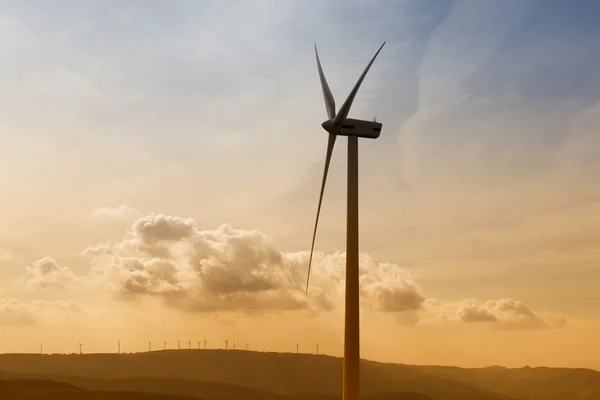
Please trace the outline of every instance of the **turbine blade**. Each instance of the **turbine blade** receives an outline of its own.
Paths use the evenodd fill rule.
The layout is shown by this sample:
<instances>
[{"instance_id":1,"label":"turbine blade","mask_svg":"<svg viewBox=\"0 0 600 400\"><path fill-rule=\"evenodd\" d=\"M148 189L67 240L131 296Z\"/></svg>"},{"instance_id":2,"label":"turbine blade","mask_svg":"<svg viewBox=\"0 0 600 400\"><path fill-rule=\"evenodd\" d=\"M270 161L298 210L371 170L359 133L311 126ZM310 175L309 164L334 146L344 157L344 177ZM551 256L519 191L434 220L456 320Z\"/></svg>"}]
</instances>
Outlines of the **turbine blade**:
<instances>
[{"instance_id":1,"label":"turbine blade","mask_svg":"<svg viewBox=\"0 0 600 400\"><path fill-rule=\"evenodd\" d=\"M337 135L329 133L326 157L323 176L319 199L314 229L311 247L308 269L306 285L306 294L308 291L308 287L310 275L313 253L317 229L325 185L329 167L335 142Z\"/></svg>"},{"instance_id":2,"label":"turbine blade","mask_svg":"<svg viewBox=\"0 0 600 400\"><path fill-rule=\"evenodd\" d=\"M329 119L335 118L336 111L335 110L335 101L327 82L323 72L319 57L318 55L316 43L314 45L319 74L324 98L327 112Z\"/></svg>"},{"instance_id":3,"label":"turbine blade","mask_svg":"<svg viewBox=\"0 0 600 400\"><path fill-rule=\"evenodd\" d=\"M386 42L384 41L369 63L365 69L347 98L339 110L339 111L334 120L334 125L339 126L347 117L355 97L365 77L371 66Z\"/></svg>"}]
</instances>

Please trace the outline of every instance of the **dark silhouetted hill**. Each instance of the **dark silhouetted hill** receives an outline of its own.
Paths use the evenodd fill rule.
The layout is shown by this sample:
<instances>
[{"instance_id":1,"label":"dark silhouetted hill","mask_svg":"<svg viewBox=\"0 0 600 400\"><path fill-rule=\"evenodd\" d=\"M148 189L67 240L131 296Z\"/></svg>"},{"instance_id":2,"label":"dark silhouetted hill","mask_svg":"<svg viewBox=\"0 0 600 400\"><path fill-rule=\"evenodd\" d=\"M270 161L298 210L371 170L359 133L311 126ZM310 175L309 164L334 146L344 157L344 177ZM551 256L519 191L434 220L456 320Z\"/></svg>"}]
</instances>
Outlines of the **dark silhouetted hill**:
<instances>
[{"instance_id":1,"label":"dark silhouetted hill","mask_svg":"<svg viewBox=\"0 0 600 400\"><path fill-rule=\"evenodd\" d=\"M507 368L498 366L483 368L470 369L453 367L433 366L425 366L420 368L427 373L455 381L459 381L469 385L505 394L524 400L600 400L600 372L589 369L552 368L544 367Z\"/></svg>"},{"instance_id":2,"label":"dark silhouetted hill","mask_svg":"<svg viewBox=\"0 0 600 400\"><path fill-rule=\"evenodd\" d=\"M1 365L13 373L6 376L39 377L73 384L84 389L95 391L101 390L163 393L175 395L191 395L211 400L262 399L266 400L311 399L332 400L341 398L342 359L321 355L222 350L171 350L132 354L49 355L8 354L0 355ZM380 363L363 360L361 364L361 398L373 400L402 399L463 400L555 400L559 399L582 400L600 399L600 372L581 369L536 368L512 369L497 367L471 369L431 366L416 366Z\"/></svg>"},{"instance_id":3,"label":"dark silhouetted hill","mask_svg":"<svg viewBox=\"0 0 600 400\"><path fill-rule=\"evenodd\" d=\"M36 375L51 373L57 375L107 379L140 377L181 379L243 386L285 396L305 397L341 395L342 369L342 359L323 355L214 350L169 350L132 354L43 355L25 354L4 354L0 357L5 370ZM413 366L377 363L363 360L361 364L361 387L362 397L391 393L409 393L426 394L436 400L470 399L475 400L511 400L510 397L435 376L430 376Z\"/></svg>"},{"instance_id":4,"label":"dark silhouetted hill","mask_svg":"<svg viewBox=\"0 0 600 400\"><path fill-rule=\"evenodd\" d=\"M157 393L144 393L121 391L123 392L95 392L83 389L67 383L40 379L0 379L0 399L13 400L202 400L196 397L169 395Z\"/></svg>"},{"instance_id":5,"label":"dark silhouetted hill","mask_svg":"<svg viewBox=\"0 0 600 400\"><path fill-rule=\"evenodd\" d=\"M335 395L288 396L236 385L232 385L213 382L166 378L132 378L100 379L66 376L44 375L42 382L49 382L69 384L69 387L77 387L86 389L90 391L127 392L130 397L134 395L130 392L143 393L168 394L173 395L190 396L212 400L236 400L240 399L249 400L340 400L341 396ZM426 395L417 393L398 392L369 396L364 399L368 400L435 400ZM7 372L5 376L12 380L36 381L26 375Z\"/></svg>"}]
</instances>

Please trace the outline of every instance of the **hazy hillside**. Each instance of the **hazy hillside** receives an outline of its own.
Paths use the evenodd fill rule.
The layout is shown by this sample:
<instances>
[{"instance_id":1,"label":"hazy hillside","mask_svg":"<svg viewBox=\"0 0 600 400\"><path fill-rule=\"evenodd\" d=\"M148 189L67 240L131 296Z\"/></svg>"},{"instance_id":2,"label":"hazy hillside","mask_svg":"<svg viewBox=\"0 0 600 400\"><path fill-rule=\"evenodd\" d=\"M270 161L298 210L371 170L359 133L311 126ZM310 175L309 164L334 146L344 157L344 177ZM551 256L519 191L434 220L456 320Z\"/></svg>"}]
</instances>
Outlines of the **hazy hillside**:
<instances>
[{"instance_id":1,"label":"hazy hillside","mask_svg":"<svg viewBox=\"0 0 600 400\"><path fill-rule=\"evenodd\" d=\"M454 367L428 366L419 368L430 374L465 383L477 387L488 389L498 393L502 393L525 400L596 400L600 399L600 372L588 369L549 368L545 367L511 369L497 366L477 369L466 369Z\"/></svg>"},{"instance_id":2,"label":"hazy hillside","mask_svg":"<svg viewBox=\"0 0 600 400\"><path fill-rule=\"evenodd\" d=\"M49 355L0 354L1 364L6 371L5 376L33 376L63 381L91 391L103 390L187 394L212 400L235 400L239 398L254 400L317 399L328 400L341 397L342 359L322 355L213 350L172 350L133 354ZM494 367L475 369L432 366L415 366L379 363L363 360L361 370L363 398L378 399L425 399L424 394L435 400L556 400L560 399L581 400L600 400L600 372L582 369L527 368L513 369Z\"/></svg>"},{"instance_id":3,"label":"hazy hillside","mask_svg":"<svg viewBox=\"0 0 600 400\"><path fill-rule=\"evenodd\" d=\"M215 382L168 378L149 378L145 377L127 378L102 379L72 376L60 376L48 374L35 375L41 378L68 383L86 389L96 391L128 391L171 394L201 397L212 400L234 400L238 399L253 400L285 400L289 397L249 387ZM5 377L12 378L28 378L32 375L5 372Z\"/></svg>"},{"instance_id":4,"label":"hazy hillside","mask_svg":"<svg viewBox=\"0 0 600 400\"><path fill-rule=\"evenodd\" d=\"M0 359L5 370L23 373L42 374L56 374L92 378L114 378L149 377L171 378L217 382L244 386L286 396L341 395L342 359L323 355L279 353L267 353L246 351L204 350L169 350L134 354L48 355L3 354ZM460 382L429 375L412 366L385 364L363 361L361 369L361 390L364 396L381 394L406 392L426 394L437 400L511 400L506 396Z\"/></svg>"},{"instance_id":5,"label":"hazy hillside","mask_svg":"<svg viewBox=\"0 0 600 400\"><path fill-rule=\"evenodd\" d=\"M96 392L85 390L63 382L58 382L46 380L30 379L2 379L0 382L0 398L11 400L202 400L196 397L190 397L160 394L128 392Z\"/></svg>"},{"instance_id":6,"label":"hazy hillside","mask_svg":"<svg viewBox=\"0 0 600 400\"><path fill-rule=\"evenodd\" d=\"M198 382L198 386L194 381L172 380L164 380L160 378L140 378L105 380L85 378L81 378L81 382L86 382L90 386L100 386L95 390L87 390L68 383L43 379L38 379L16 378L18 379L0 379L0 398L15 400L54 400L58 399L111 400L203 400L203 397L193 396L189 393L190 389L215 393L209 382ZM235 399L239 400L258 399L303 400L339 400L341 396L326 395L322 396L290 397L255 391L249 388L222 385L217 391L217 398L209 395L209 399ZM435 400L426 395L413 393L389 393L367 397L366 400ZM188 392L188 395L173 394L169 391ZM131 386L139 386L143 389L137 392ZM77 377L69 378L76 381ZM154 382L156 381L160 382L157 386Z\"/></svg>"}]
</instances>

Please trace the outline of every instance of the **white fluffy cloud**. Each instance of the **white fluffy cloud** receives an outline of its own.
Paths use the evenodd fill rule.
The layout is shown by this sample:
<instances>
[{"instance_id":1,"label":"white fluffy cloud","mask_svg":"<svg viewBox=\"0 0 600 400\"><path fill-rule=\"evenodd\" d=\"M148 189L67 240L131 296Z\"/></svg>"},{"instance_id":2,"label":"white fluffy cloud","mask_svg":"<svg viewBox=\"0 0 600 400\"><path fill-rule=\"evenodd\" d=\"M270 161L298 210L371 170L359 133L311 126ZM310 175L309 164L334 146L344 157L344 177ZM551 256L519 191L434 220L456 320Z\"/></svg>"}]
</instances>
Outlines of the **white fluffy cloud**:
<instances>
[{"instance_id":1,"label":"white fluffy cloud","mask_svg":"<svg viewBox=\"0 0 600 400\"><path fill-rule=\"evenodd\" d=\"M135 217L139 212L135 209L126 205L120 205L115 207L102 206L92 211L91 216L96 219L107 220L115 220L128 218Z\"/></svg>"},{"instance_id":2,"label":"white fluffy cloud","mask_svg":"<svg viewBox=\"0 0 600 400\"><path fill-rule=\"evenodd\" d=\"M171 307L190 312L237 311L247 312L301 310L316 312L341 310L344 295L345 253L315 254L308 295L304 292L309 252L279 252L267 235L255 230L237 229L225 224L213 230L200 230L193 219L159 214L152 214L135 220L121 240L90 247L83 252L93 266L90 276L75 276L69 268L59 266L53 258L42 258L28 268L29 283L45 287L64 288L66 283L73 280L104 282L119 300L132 300L145 296L159 298ZM563 317L539 314L520 301L510 299L484 300L467 299L456 302L447 302L426 297L413 276L397 264L376 261L367 254L360 254L360 267L361 306L366 310L393 315L397 322L406 325L438 323L451 324L487 324L503 328L542 328L563 326L567 322ZM27 313L16 303L10 303L12 320L28 321Z\"/></svg>"},{"instance_id":3,"label":"white fluffy cloud","mask_svg":"<svg viewBox=\"0 0 600 400\"><path fill-rule=\"evenodd\" d=\"M193 219L154 214L136 220L121 242L88 248L84 253L92 259L96 270L108 279L121 297L128 298L143 295L160 296L171 306L190 311L242 310L333 310L342 298L345 258L344 253L316 254L309 295L304 294L308 257L308 252L282 253L274 248L269 237L255 230L236 229L226 224L214 230L199 230ZM360 268L364 306L376 310L402 312L420 309L425 299L411 276L397 265L377 262L362 254Z\"/></svg>"},{"instance_id":4,"label":"white fluffy cloud","mask_svg":"<svg viewBox=\"0 0 600 400\"><path fill-rule=\"evenodd\" d=\"M32 266L27 266L28 284L35 287L50 288L64 290L66 284L76 279L76 277L73 273L70 268L61 266L51 257L44 257L34 262Z\"/></svg>"},{"instance_id":5,"label":"white fluffy cloud","mask_svg":"<svg viewBox=\"0 0 600 400\"><path fill-rule=\"evenodd\" d=\"M493 299L484 301L473 299L466 299L458 302L450 303L435 299L427 299L425 307L443 321L451 321L470 324L479 323L487 323L499 328L508 329L524 329L557 328L562 327L566 324L566 320L563 316L541 314L535 311L520 301L507 298L501 299Z\"/></svg>"},{"instance_id":6,"label":"white fluffy cloud","mask_svg":"<svg viewBox=\"0 0 600 400\"><path fill-rule=\"evenodd\" d=\"M0 325L14 325L21 326L32 325L38 323L41 314L56 313L63 314L73 312L79 313L81 310L79 304L73 301L41 301L39 300L27 302L15 299L0 299Z\"/></svg>"}]
</instances>

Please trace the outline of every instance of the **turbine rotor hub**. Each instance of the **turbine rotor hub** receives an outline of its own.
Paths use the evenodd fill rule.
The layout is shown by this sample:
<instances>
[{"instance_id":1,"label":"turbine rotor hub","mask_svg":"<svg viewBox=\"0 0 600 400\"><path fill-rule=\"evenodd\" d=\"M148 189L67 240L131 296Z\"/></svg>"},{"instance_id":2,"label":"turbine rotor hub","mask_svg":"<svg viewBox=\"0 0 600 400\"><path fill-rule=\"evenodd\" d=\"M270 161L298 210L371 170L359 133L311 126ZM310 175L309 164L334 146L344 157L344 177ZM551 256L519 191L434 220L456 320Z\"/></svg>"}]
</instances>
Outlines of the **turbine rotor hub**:
<instances>
[{"instance_id":1,"label":"turbine rotor hub","mask_svg":"<svg viewBox=\"0 0 600 400\"><path fill-rule=\"evenodd\" d=\"M332 119L331 119L324 121L321 126L324 127L322 128L328 132L332 132L333 128L334 128L334 124Z\"/></svg>"}]
</instances>

